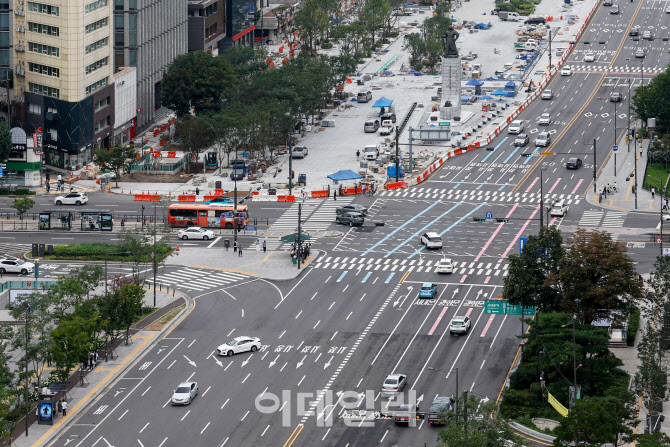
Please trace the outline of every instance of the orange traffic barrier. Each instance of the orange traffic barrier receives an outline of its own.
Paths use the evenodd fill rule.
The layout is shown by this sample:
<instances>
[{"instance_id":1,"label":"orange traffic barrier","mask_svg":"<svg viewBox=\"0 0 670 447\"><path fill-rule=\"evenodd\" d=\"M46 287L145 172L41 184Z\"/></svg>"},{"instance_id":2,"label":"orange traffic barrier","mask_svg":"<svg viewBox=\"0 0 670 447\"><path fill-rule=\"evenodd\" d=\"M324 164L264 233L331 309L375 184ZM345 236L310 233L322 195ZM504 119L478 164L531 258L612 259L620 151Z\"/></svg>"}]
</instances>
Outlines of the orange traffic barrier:
<instances>
[{"instance_id":1,"label":"orange traffic barrier","mask_svg":"<svg viewBox=\"0 0 670 447\"><path fill-rule=\"evenodd\" d=\"M251 194L252 198L254 196L256 196L260 194L259 191L253 191Z\"/></svg>"},{"instance_id":2,"label":"orange traffic barrier","mask_svg":"<svg viewBox=\"0 0 670 447\"><path fill-rule=\"evenodd\" d=\"M224 190L222 189L215 189L215 193L214 194L218 196L220 196L224 194Z\"/></svg>"},{"instance_id":3,"label":"orange traffic barrier","mask_svg":"<svg viewBox=\"0 0 670 447\"><path fill-rule=\"evenodd\" d=\"M210 201L218 197L220 197L220 195L204 195L203 197L204 201Z\"/></svg>"},{"instance_id":4,"label":"orange traffic barrier","mask_svg":"<svg viewBox=\"0 0 670 447\"><path fill-rule=\"evenodd\" d=\"M322 190L318 191L312 191L311 193L311 197L328 197L329 195L329 194L328 190Z\"/></svg>"},{"instance_id":5,"label":"orange traffic barrier","mask_svg":"<svg viewBox=\"0 0 670 447\"><path fill-rule=\"evenodd\" d=\"M178 197L178 201L181 202L195 202L196 195L179 195Z\"/></svg>"}]
</instances>

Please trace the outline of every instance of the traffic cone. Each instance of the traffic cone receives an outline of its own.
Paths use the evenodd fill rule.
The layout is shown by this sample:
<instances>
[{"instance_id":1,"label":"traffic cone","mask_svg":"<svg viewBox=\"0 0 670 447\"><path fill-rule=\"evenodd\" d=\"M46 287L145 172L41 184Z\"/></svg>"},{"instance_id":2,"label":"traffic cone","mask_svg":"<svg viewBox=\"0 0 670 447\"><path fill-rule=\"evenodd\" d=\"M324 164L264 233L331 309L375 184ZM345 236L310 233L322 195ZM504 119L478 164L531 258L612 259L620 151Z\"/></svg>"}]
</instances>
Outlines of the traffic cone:
<instances>
[{"instance_id":1,"label":"traffic cone","mask_svg":"<svg viewBox=\"0 0 670 447\"><path fill-rule=\"evenodd\" d=\"M178 252L180 250L178 244L176 247L176 251Z\"/></svg>"}]
</instances>

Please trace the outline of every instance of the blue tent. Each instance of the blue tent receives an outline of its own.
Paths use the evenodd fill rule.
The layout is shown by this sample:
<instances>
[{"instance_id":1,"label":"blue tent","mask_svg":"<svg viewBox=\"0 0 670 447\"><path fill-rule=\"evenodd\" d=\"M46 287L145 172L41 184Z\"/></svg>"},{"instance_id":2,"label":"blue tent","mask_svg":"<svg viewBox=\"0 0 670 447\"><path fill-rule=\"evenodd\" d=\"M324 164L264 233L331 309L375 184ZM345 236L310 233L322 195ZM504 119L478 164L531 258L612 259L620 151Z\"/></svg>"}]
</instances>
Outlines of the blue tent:
<instances>
[{"instance_id":1,"label":"blue tent","mask_svg":"<svg viewBox=\"0 0 670 447\"><path fill-rule=\"evenodd\" d=\"M491 100L494 98L488 95L486 95L479 98L482 100Z\"/></svg>"},{"instance_id":2,"label":"blue tent","mask_svg":"<svg viewBox=\"0 0 670 447\"><path fill-rule=\"evenodd\" d=\"M506 92L501 89L494 90L496 91L491 92L491 95L502 96L506 96L507 94Z\"/></svg>"},{"instance_id":3,"label":"blue tent","mask_svg":"<svg viewBox=\"0 0 670 447\"><path fill-rule=\"evenodd\" d=\"M470 95L462 95L461 98L461 102L464 103L470 102L470 101L472 98L472 96Z\"/></svg>"},{"instance_id":4,"label":"blue tent","mask_svg":"<svg viewBox=\"0 0 670 447\"><path fill-rule=\"evenodd\" d=\"M327 176L331 180L335 181L356 180L364 177L350 170L342 170Z\"/></svg>"},{"instance_id":5,"label":"blue tent","mask_svg":"<svg viewBox=\"0 0 670 447\"><path fill-rule=\"evenodd\" d=\"M471 86L480 86L484 84L485 83L477 79L472 79L466 83L466 85Z\"/></svg>"},{"instance_id":6,"label":"blue tent","mask_svg":"<svg viewBox=\"0 0 670 447\"><path fill-rule=\"evenodd\" d=\"M507 89L512 89L512 90L516 88L516 84L512 81L510 81L506 83L504 88Z\"/></svg>"},{"instance_id":7,"label":"blue tent","mask_svg":"<svg viewBox=\"0 0 670 447\"><path fill-rule=\"evenodd\" d=\"M388 71L384 71L380 74L385 75L392 75L392 72L387 70Z\"/></svg>"},{"instance_id":8,"label":"blue tent","mask_svg":"<svg viewBox=\"0 0 670 447\"><path fill-rule=\"evenodd\" d=\"M377 108L386 108L390 107L394 100L390 100L384 97L382 97L375 102L372 107Z\"/></svg>"}]
</instances>

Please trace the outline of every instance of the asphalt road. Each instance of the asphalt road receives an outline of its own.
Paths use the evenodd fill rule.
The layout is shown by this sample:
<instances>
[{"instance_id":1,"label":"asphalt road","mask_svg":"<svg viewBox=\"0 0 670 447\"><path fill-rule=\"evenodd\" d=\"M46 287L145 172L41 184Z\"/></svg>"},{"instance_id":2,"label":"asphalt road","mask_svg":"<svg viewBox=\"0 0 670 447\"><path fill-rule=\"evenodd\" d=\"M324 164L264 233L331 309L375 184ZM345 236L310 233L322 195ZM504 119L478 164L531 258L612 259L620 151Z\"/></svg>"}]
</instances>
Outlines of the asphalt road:
<instances>
[{"instance_id":1,"label":"asphalt road","mask_svg":"<svg viewBox=\"0 0 670 447\"><path fill-rule=\"evenodd\" d=\"M632 42L627 34L632 23L661 34L670 17L660 13L663 2L620 3L621 13L615 16L601 6L567 63L575 68L572 76L557 76L550 84L555 99L534 101L521 116L532 139L543 129L553 134L550 148L512 146L513 136L502 134L491 145L492 150L473 151L454 158L420 187L355 199L371 208L367 226L360 228L339 227L344 236L334 241L318 240L315 244L327 251L297 279L277 284L246 277L232 284L196 293L196 308L57 439L52 445L92 446L97 445L259 445L406 446L435 445L436 432L421 421L416 427L396 427L389 419L348 419L344 404L381 412L387 400L379 394L385 376L395 372L409 376L404 396L413 391L425 409L435 396L467 391L484 400L496 400L519 346L520 317L484 314L484 302L501 294L509 254L519 252L519 239L539 231L541 194L546 205L559 198L570 206L566 218L549 217L549 223L559 227L650 228L656 225L658 217L637 213L623 214L600 210L587 203L583 196L593 190L593 166L600 170L628 120L628 78L633 89L642 83L632 51L639 46L649 49L644 64L651 71L669 62L660 40ZM217 345L237 335L259 336L264 344L260 352L219 359L213 353ZM183 380L197 380L201 393L189 407L172 407L167 403L174 388ZM659 247L637 240L626 243L641 272L649 269ZM474 326L467 336L450 336L447 325L454 315L468 315ZM417 238L427 230L441 232L445 248L434 252L422 248ZM455 260L455 273L443 277L434 273L434 265L443 255ZM422 282L437 283L436 299L417 299ZM585 162L582 169L570 171L563 166L569 156L579 156ZM614 122L615 105L607 99L615 89L625 96L618 106L616 130ZM255 214L274 216L285 208L263 204ZM537 126L537 118L548 111L554 121L548 126ZM582 63L584 53L596 51L598 62Z\"/></svg>"}]
</instances>

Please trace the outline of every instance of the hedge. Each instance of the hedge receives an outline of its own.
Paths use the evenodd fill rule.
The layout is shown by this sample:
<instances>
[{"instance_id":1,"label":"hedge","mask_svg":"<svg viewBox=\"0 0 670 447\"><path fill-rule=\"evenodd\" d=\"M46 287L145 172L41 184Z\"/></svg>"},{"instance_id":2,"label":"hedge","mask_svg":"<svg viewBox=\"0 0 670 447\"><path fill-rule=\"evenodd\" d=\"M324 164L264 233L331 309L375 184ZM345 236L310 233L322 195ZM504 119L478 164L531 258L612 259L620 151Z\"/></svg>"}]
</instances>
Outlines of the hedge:
<instances>
[{"instance_id":1,"label":"hedge","mask_svg":"<svg viewBox=\"0 0 670 447\"><path fill-rule=\"evenodd\" d=\"M105 252L108 252L107 261L126 262L135 261L132 255L118 255L112 254L127 251L133 251L133 249L128 247L124 244L85 243L80 244L64 245L54 246L54 250L53 255L47 256L44 259L67 259L86 260L105 261ZM174 250L169 245L163 244L156 244L156 250L157 262L161 262ZM152 262L151 254L154 249L149 243L145 247L145 252L138 258L139 262Z\"/></svg>"},{"instance_id":2,"label":"hedge","mask_svg":"<svg viewBox=\"0 0 670 447\"><path fill-rule=\"evenodd\" d=\"M10 189L6 187L0 187L0 195L12 195L21 196L30 195L34 195L37 193L34 191L30 190L26 188L18 188L13 191L10 191Z\"/></svg>"},{"instance_id":3,"label":"hedge","mask_svg":"<svg viewBox=\"0 0 670 447\"><path fill-rule=\"evenodd\" d=\"M640 324L640 316L641 312L639 308L634 308L629 317L627 333L627 346L633 346L635 340L636 334Z\"/></svg>"}]
</instances>

